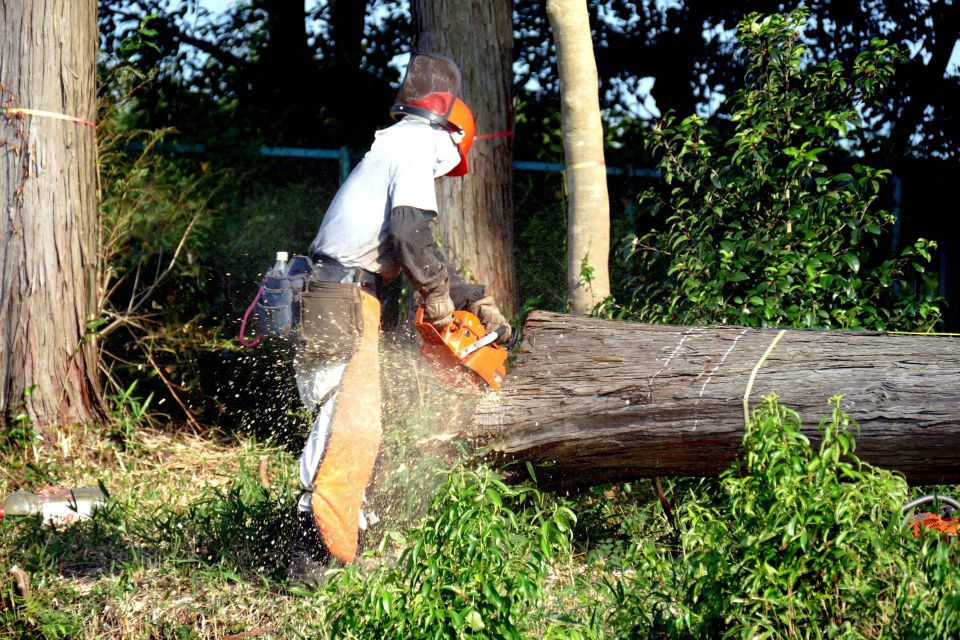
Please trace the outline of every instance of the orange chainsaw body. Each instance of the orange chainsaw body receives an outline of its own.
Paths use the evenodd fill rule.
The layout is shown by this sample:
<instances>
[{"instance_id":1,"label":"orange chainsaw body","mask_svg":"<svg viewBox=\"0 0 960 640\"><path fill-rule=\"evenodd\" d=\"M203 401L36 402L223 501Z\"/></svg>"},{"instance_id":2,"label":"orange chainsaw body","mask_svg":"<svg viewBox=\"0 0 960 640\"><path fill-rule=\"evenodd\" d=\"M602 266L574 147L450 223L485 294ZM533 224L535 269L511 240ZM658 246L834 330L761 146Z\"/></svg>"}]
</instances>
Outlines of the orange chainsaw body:
<instances>
[{"instance_id":1,"label":"orange chainsaw body","mask_svg":"<svg viewBox=\"0 0 960 640\"><path fill-rule=\"evenodd\" d=\"M486 343L491 337L476 316L468 311L460 310L453 312L453 320L443 329L439 330L423 319L423 307L418 307L415 314L414 324L420 335L421 352L427 360L443 371L457 371L461 366L473 374L472 378L479 384L483 382L496 391L500 390L502 381L506 374L504 364L509 354L505 348L494 342Z\"/></svg>"}]
</instances>

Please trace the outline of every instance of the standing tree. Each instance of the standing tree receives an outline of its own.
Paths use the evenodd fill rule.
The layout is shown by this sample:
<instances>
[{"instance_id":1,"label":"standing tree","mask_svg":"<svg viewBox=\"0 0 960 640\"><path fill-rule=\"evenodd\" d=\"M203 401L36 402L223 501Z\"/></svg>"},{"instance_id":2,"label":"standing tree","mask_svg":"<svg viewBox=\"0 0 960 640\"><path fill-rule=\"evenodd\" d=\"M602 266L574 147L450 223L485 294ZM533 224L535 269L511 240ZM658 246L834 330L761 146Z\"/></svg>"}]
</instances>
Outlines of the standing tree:
<instances>
[{"instance_id":1,"label":"standing tree","mask_svg":"<svg viewBox=\"0 0 960 640\"><path fill-rule=\"evenodd\" d=\"M86 332L93 304L98 259L95 136L95 65L97 53L97 12L95 0L20 1L0 4L0 207L0 388L0 414L5 425L13 412L22 412L41 430L60 424L89 422L101 416L101 399L95 346Z\"/></svg>"},{"instance_id":2,"label":"standing tree","mask_svg":"<svg viewBox=\"0 0 960 640\"><path fill-rule=\"evenodd\" d=\"M610 295L608 261L610 237L609 207L603 146L603 133L599 107L598 80L586 0L547 0L547 12L556 45L560 84L562 128L566 163L566 183L569 201L568 212L567 278L572 310L576 313L587 313L598 303Z\"/></svg>"},{"instance_id":3,"label":"standing tree","mask_svg":"<svg viewBox=\"0 0 960 640\"><path fill-rule=\"evenodd\" d=\"M512 99L512 3L507 0L484 1L478 0L414 0L412 8L419 50L447 55L457 63L463 75L463 97L475 116L479 136L470 153L470 171L464 178L440 180L440 198L445 214L439 220L441 237L451 259L469 278L484 283L508 316L518 308L512 246L513 209L512 196L512 133L514 122Z\"/></svg>"}]
</instances>

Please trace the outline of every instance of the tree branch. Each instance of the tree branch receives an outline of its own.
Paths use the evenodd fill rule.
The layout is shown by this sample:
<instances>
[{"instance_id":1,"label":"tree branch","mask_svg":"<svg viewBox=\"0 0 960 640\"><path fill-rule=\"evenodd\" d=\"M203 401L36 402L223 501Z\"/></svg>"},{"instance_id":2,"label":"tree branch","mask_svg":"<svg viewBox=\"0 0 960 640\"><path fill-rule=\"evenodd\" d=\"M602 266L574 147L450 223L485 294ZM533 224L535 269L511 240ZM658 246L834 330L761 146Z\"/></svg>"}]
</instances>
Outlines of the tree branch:
<instances>
[{"instance_id":1,"label":"tree branch","mask_svg":"<svg viewBox=\"0 0 960 640\"><path fill-rule=\"evenodd\" d=\"M250 66L249 62L223 49L211 42L187 34L164 18L156 17L146 21L145 26L156 31L158 35L165 37L170 42L189 45L207 54L225 66L232 66L243 70ZM142 21L146 17L108 7L109 11L115 15L132 20Z\"/></svg>"}]
</instances>

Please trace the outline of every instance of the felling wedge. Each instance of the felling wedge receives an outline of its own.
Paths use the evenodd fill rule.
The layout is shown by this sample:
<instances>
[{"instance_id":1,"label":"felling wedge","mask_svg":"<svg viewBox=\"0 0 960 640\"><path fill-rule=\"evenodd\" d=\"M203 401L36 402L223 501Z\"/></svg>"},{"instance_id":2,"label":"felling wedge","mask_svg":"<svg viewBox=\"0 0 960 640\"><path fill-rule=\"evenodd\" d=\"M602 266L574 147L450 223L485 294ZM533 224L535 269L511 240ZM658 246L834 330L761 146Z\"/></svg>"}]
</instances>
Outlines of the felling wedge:
<instances>
[{"instance_id":1,"label":"felling wedge","mask_svg":"<svg viewBox=\"0 0 960 640\"><path fill-rule=\"evenodd\" d=\"M499 391L506 373L504 364L508 356L508 350L496 343L499 336L496 332L487 332L475 314L462 310L454 311L452 321L440 331L423 318L423 307L418 307L415 314L414 323L420 335L420 345L423 356L440 371L454 372L462 368L470 372L469 377L480 386L486 384L495 391Z\"/></svg>"}]
</instances>

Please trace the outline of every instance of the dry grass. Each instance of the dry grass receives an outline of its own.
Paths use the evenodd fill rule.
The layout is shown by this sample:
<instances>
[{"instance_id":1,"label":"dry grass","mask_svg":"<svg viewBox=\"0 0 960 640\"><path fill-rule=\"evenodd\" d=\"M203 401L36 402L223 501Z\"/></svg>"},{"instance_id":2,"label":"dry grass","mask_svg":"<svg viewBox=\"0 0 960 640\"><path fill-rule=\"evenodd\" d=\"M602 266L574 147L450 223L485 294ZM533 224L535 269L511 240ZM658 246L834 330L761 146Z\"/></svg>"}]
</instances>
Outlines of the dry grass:
<instances>
[{"instance_id":1,"label":"dry grass","mask_svg":"<svg viewBox=\"0 0 960 640\"><path fill-rule=\"evenodd\" d=\"M12 517L0 522L0 555L29 568L32 596L44 612L41 619L82 621L78 635L71 633L67 637L96 638L265 638L320 637L315 626L323 610L313 598L287 591L282 584L223 558L205 562L195 556L193 548L173 549L170 544L142 540L126 530L160 525L149 520L180 513L190 529L191 510L198 513L199 531L207 522L211 489L224 491L241 481L259 488L264 468L276 490L268 495L283 496L285 488L295 478L293 454L240 437L178 429L146 428L135 433L122 448L97 429L81 426L57 431L54 442L42 442L4 463L7 472L0 476L0 494L5 495L18 488L39 489L44 483L31 482L26 464L44 471L50 484L62 486L96 486L99 481L110 491L110 501L123 506L124 514L108 521L109 535L102 540L85 527L38 528L31 535L42 544L65 549L49 566L31 566L31 558L41 557L45 551L18 547L25 529L35 525ZM0 626L0 638L27 636L57 627L48 621L48 627L29 627L18 635ZM0 623L9 604L0 600ZM280 555L287 541L275 540Z\"/></svg>"},{"instance_id":2,"label":"dry grass","mask_svg":"<svg viewBox=\"0 0 960 640\"><path fill-rule=\"evenodd\" d=\"M115 577L98 580L80 580L75 586L81 597L74 603L80 605L76 612L86 620L83 638L113 638L128 640L156 637L191 637L219 640L250 638L322 637L320 624L323 605L311 597L287 592L277 588L242 580L219 580L212 576L204 576L206 584L201 584L195 575L166 569L140 571L129 577ZM101 606L92 602L102 601L110 593L108 601Z\"/></svg>"},{"instance_id":3,"label":"dry grass","mask_svg":"<svg viewBox=\"0 0 960 640\"><path fill-rule=\"evenodd\" d=\"M62 637L139 639L144 638L324 638L322 620L329 595L290 590L280 579L289 532L281 514L291 510L296 488L296 453L243 436L162 425L131 430L122 444L104 428L86 425L60 429L49 439L25 450L0 451L0 496L21 488L36 490L48 485L77 487L104 485L118 511L101 519L101 533L84 524L54 531L11 518L0 520L0 555L28 570L37 619L28 623L26 612L18 609L20 632L3 630L4 608L12 606L0 597L0 639L41 637L61 621L74 631ZM457 455L456 447L432 436L453 431L474 394L461 398L445 394L437 382L410 365L407 352L387 353L384 418L388 423L378 475L379 490L371 498L383 521L366 541L368 549L377 545L384 530L397 529L424 513L437 481L435 471ZM236 504L229 500L251 493L256 494L248 514L236 513L238 522L222 522ZM266 508L268 540L254 540L256 524L242 521L263 516ZM364 558L357 565L365 573L390 558Z\"/></svg>"},{"instance_id":4,"label":"dry grass","mask_svg":"<svg viewBox=\"0 0 960 640\"><path fill-rule=\"evenodd\" d=\"M120 444L115 431L91 426L60 429L49 439L25 450L0 450L0 495L21 488L36 490L47 484L62 486L95 486L102 481L113 504L94 520L55 530L24 519L0 519L0 572L15 563L30 573L30 598L10 598L11 579L0 573L0 639L46 637L142 639L147 638L325 638L324 619L329 606L337 606L338 586L314 593L289 589L282 579L296 487L296 453L254 438L166 426L132 429ZM401 531L425 513L439 479L436 470L449 467L461 452L455 444L460 438L441 435L462 433L462 421L479 394L454 395L412 363L406 351L388 352L385 358L385 436L372 505L383 520L365 541L368 549L376 548L384 531ZM356 565L363 575L396 561L400 537L388 539L384 553L362 558ZM551 584L569 590L575 578L568 570L555 572ZM16 622L7 630L2 623Z\"/></svg>"},{"instance_id":5,"label":"dry grass","mask_svg":"<svg viewBox=\"0 0 960 640\"><path fill-rule=\"evenodd\" d=\"M228 439L212 432L200 433L195 430L151 427L137 431L123 447L105 437L101 429L78 425L73 427L57 429L53 444L40 443L19 455L19 462L44 469L54 484L65 486L95 486L100 480L108 487L136 493L146 490L160 490L171 504L185 504L190 497L206 487L223 485L238 473L240 466L240 453L252 446L240 438ZM7 471L0 480L0 492L6 494L23 486L23 477Z\"/></svg>"}]
</instances>

